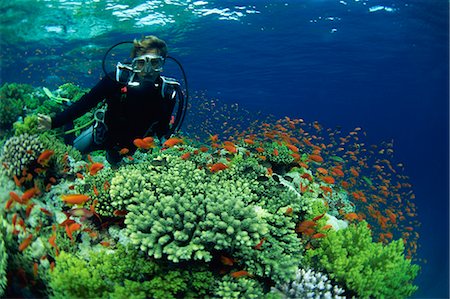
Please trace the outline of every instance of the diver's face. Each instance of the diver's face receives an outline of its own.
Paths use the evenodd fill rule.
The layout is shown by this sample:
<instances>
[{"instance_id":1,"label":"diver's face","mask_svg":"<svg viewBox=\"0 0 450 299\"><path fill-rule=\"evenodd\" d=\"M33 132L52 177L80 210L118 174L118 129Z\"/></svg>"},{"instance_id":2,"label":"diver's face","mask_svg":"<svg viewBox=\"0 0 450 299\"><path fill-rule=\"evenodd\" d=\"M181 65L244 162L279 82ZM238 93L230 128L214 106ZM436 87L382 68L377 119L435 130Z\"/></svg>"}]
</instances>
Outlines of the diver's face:
<instances>
[{"instance_id":1,"label":"diver's face","mask_svg":"<svg viewBox=\"0 0 450 299\"><path fill-rule=\"evenodd\" d=\"M153 82L159 77L160 73L159 71L154 71L153 69L149 71L151 72L144 72L144 71L137 73L137 74L140 79L144 79L144 77L147 81L151 81ZM159 53L157 49L149 49L143 54L141 55L151 54L155 55L159 55ZM143 62L141 65L137 64L136 67L139 68L143 68L144 66Z\"/></svg>"}]
</instances>

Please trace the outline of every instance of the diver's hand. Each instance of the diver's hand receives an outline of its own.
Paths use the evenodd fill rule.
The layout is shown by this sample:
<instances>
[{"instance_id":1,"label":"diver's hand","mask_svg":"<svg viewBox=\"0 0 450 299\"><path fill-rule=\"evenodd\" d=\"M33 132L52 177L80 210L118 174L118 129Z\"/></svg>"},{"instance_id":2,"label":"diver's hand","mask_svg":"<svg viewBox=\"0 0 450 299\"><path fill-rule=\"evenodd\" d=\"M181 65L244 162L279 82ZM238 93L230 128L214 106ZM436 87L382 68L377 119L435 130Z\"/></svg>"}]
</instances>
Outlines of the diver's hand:
<instances>
[{"instance_id":1,"label":"diver's hand","mask_svg":"<svg viewBox=\"0 0 450 299\"><path fill-rule=\"evenodd\" d=\"M42 114L38 114L38 130L43 131L49 130L51 129L52 123L51 117L50 117L47 115Z\"/></svg>"}]
</instances>

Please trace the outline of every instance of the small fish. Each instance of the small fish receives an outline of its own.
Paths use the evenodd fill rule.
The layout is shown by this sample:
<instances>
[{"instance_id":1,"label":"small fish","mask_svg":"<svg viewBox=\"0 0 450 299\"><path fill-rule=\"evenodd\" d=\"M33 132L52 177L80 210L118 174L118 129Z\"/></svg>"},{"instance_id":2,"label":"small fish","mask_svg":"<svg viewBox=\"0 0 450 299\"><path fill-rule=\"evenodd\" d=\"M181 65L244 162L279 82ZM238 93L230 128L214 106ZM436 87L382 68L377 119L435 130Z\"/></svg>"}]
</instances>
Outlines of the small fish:
<instances>
[{"instance_id":1,"label":"small fish","mask_svg":"<svg viewBox=\"0 0 450 299\"><path fill-rule=\"evenodd\" d=\"M327 175L328 173L329 172L325 169L321 167L318 167L317 170L317 172L323 175Z\"/></svg>"},{"instance_id":2,"label":"small fish","mask_svg":"<svg viewBox=\"0 0 450 299\"><path fill-rule=\"evenodd\" d=\"M325 215L325 213L322 214L317 216L313 218L313 221L317 221L324 217Z\"/></svg>"},{"instance_id":3,"label":"small fish","mask_svg":"<svg viewBox=\"0 0 450 299\"><path fill-rule=\"evenodd\" d=\"M319 163L322 163L324 161L322 157L320 155L316 154L311 154L310 156L309 154L309 159L312 161Z\"/></svg>"},{"instance_id":4,"label":"small fish","mask_svg":"<svg viewBox=\"0 0 450 299\"><path fill-rule=\"evenodd\" d=\"M104 165L102 163L96 162L97 163L93 163L89 168L89 171L90 175L96 175L98 171L99 171L104 168Z\"/></svg>"},{"instance_id":5,"label":"small fish","mask_svg":"<svg viewBox=\"0 0 450 299\"><path fill-rule=\"evenodd\" d=\"M129 212L125 210L115 210L113 213L114 216L120 216L118 217L127 216L125 215Z\"/></svg>"},{"instance_id":6,"label":"small fish","mask_svg":"<svg viewBox=\"0 0 450 299\"><path fill-rule=\"evenodd\" d=\"M231 153L237 153L237 148L233 145L224 145L224 149Z\"/></svg>"},{"instance_id":7,"label":"small fish","mask_svg":"<svg viewBox=\"0 0 450 299\"><path fill-rule=\"evenodd\" d=\"M127 155L125 154L129 153L129 149L127 148L122 148L119 152L120 155Z\"/></svg>"},{"instance_id":8,"label":"small fish","mask_svg":"<svg viewBox=\"0 0 450 299\"><path fill-rule=\"evenodd\" d=\"M38 275L38 263L36 262L34 262L33 269L33 274L36 279Z\"/></svg>"},{"instance_id":9,"label":"small fish","mask_svg":"<svg viewBox=\"0 0 450 299\"><path fill-rule=\"evenodd\" d=\"M37 160L37 164L38 163L43 166L48 166L48 162L53 154L54 154L54 151L52 150L47 150L49 149L45 150L39 155L39 156Z\"/></svg>"},{"instance_id":10,"label":"small fish","mask_svg":"<svg viewBox=\"0 0 450 299\"><path fill-rule=\"evenodd\" d=\"M17 187L21 187L21 183L17 176L18 175L14 175L13 177L15 184Z\"/></svg>"},{"instance_id":11,"label":"small fish","mask_svg":"<svg viewBox=\"0 0 450 299\"><path fill-rule=\"evenodd\" d=\"M163 143L163 146L167 148L168 147L172 147L178 144L181 144L185 142L182 139L174 137L173 137L171 138L170 138Z\"/></svg>"},{"instance_id":12,"label":"small fish","mask_svg":"<svg viewBox=\"0 0 450 299\"><path fill-rule=\"evenodd\" d=\"M70 194L68 195L62 195L61 197L63 201L69 204L83 204L89 200L90 200L90 197L86 195L80 194Z\"/></svg>"},{"instance_id":13,"label":"small fish","mask_svg":"<svg viewBox=\"0 0 450 299\"><path fill-rule=\"evenodd\" d=\"M292 152L297 153L299 152L299 148L291 144L286 144L286 145Z\"/></svg>"},{"instance_id":14,"label":"small fish","mask_svg":"<svg viewBox=\"0 0 450 299\"><path fill-rule=\"evenodd\" d=\"M251 277L252 275L248 272L244 270L240 270L242 271L237 271L230 274L233 278L236 278L248 276Z\"/></svg>"},{"instance_id":15,"label":"small fish","mask_svg":"<svg viewBox=\"0 0 450 299\"><path fill-rule=\"evenodd\" d=\"M40 208L40 212L41 211L46 215L51 217L53 214L51 212L44 208Z\"/></svg>"},{"instance_id":16,"label":"small fish","mask_svg":"<svg viewBox=\"0 0 450 299\"><path fill-rule=\"evenodd\" d=\"M211 135L209 138L212 143L216 143L218 140L218 134L214 135Z\"/></svg>"},{"instance_id":17,"label":"small fish","mask_svg":"<svg viewBox=\"0 0 450 299\"><path fill-rule=\"evenodd\" d=\"M191 153L189 152L186 153L181 156L182 161L183 160L187 160L191 155Z\"/></svg>"},{"instance_id":18,"label":"small fish","mask_svg":"<svg viewBox=\"0 0 450 299\"><path fill-rule=\"evenodd\" d=\"M228 168L228 166L220 162L218 163L216 163L212 165L211 164L210 171L214 173L219 171L224 170Z\"/></svg>"},{"instance_id":19,"label":"small fish","mask_svg":"<svg viewBox=\"0 0 450 299\"><path fill-rule=\"evenodd\" d=\"M142 149L148 149L153 148L155 147L153 143L153 141L149 142L145 142L143 139L137 138L133 140L133 143L137 148Z\"/></svg>"},{"instance_id":20,"label":"small fish","mask_svg":"<svg viewBox=\"0 0 450 299\"><path fill-rule=\"evenodd\" d=\"M109 247L111 245L110 242L105 241L101 241L100 244L104 247Z\"/></svg>"},{"instance_id":21,"label":"small fish","mask_svg":"<svg viewBox=\"0 0 450 299\"><path fill-rule=\"evenodd\" d=\"M260 250L262 245L263 245L264 241L268 239L265 238L262 238L258 244L254 247L254 249L259 250Z\"/></svg>"},{"instance_id":22,"label":"small fish","mask_svg":"<svg viewBox=\"0 0 450 299\"><path fill-rule=\"evenodd\" d=\"M326 176L321 178L325 183L329 184L333 184L335 183L335 179L333 177L329 176Z\"/></svg>"},{"instance_id":23,"label":"small fish","mask_svg":"<svg viewBox=\"0 0 450 299\"><path fill-rule=\"evenodd\" d=\"M22 194L21 199L24 203L27 203L30 199L36 195L37 191L38 190L34 187L27 190Z\"/></svg>"},{"instance_id":24,"label":"small fish","mask_svg":"<svg viewBox=\"0 0 450 299\"><path fill-rule=\"evenodd\" d=\"M317 233L311 236L312 239L322 238L326 237L326 235L322 233Z\"/></svg>"},{"instance_id":25,"label":"small fish","mask_svg":"<svg viewBox=\"0 0 450 299\"><path fill-rule=\"evenodd\" d=\"M356 213L353 212L345 214L344 218L347 220L351 221L359 219L358 215Z\"/></svg>"},{"instance_id":26,"label":"small fish","mask_svg":"<svg viewBox=\"0 0 450 299\"><path fill-rule=\"evenodd\" d=\"M18 248L20 252L24 251L30 244L33 236L32 235L31 233L19 246L19 248Z\"/></svg>"},{"instance_id":27,"label":"small fish","mask_svg":"<svg viewBox=\"0 0 450 299\"><path fill-rule=\"evenodd\" d=\"M332 228L334 227L330 224L328 224L322 227L323 230L327 230Z\"/></svg>"},{"instance_id":28,"label":"small fish","mask_svg":"<svg viewBox=\"0 0 450 299\"><path fill-rule=\"evenodd\" d=\"M227 257L223 255L221 255L220 258L221 263L224 265L229 266L233 266L234 262L234 259L229 257Z\"/></svg>"}]
</instances>

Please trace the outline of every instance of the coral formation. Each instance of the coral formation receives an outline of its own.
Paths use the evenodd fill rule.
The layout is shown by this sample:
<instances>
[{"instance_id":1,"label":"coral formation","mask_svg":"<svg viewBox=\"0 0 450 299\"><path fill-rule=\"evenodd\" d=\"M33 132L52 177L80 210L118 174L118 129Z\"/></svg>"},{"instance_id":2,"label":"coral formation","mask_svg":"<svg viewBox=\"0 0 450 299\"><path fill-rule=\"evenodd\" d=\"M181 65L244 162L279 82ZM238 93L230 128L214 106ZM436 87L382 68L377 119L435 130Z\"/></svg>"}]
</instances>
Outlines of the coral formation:
<instances>
[{"instance_id":1,"label":"coral formation","mask_svg":"<svg viewBox=\"0 0 450 299\"><path fill-rule=\"evenodd\" d=\"M39 140L39 135L35 135L23 134L24 135L14 136L7 140L3 147L1 156L0 157L0 161L4 164L6 173L11 177L15 175L20 175L23 169L29 165L32 162L36 160L44 149L44 144Z\"/></svg>"},{"instance_id":2,"label":"coral formation","mask_svg":"<svg viewBox=\"0 0 450 299\"><path fill-rule=\"evenodd\" d=\"M227 181L221 180L219 176L208 176L204 169L200 170L191 161L183 161L177 157L165 156L166 165L158 166L148 165L147 174L142 175L147 181L140 189L137 197L133 199L137 204L131 204L127 207L128 213L125 220L126 229L133 244L149 255L158 258L166 257L175 262L194 259L208 261L212 259L211 250L238 250L253 246L258 243L263 234L267 231L267 226L263 220L258 218L253 206L246 206L245 202L252 201L247 198L253 196L248 188L238 180L231 184Z\"/></svg>"},{"instance_id":3,"label":"coral formation","mask_svg":"<svg viewBox=\"0 0 450 299\"><path fill-rule=\"evenodd\" d=\"M343 149L350 137L328 142L297 127L303 121L286 119L273 125L265 124L258 134L237 134L228 140L219 140L218 134L209 136L210 144L202 144L181 136L167 140L153 140L151 148L129 149L121 162L113 167L106 162L101 151L84 161L79 152L64 144L56 131L36 136L36 115L31 115L14 125L15 135L6 142L1 153L0 203L4 208L0 209L0 292L7 296L72 298L87 297L118 298L187 298L202 297L225 298L264 298L301 297L340 298L342 291L335 283L345 288L345 295L364 298L375 297L403 298L411 295L417 288L411 284L419 269L408 257L413 255L415 248L413 227L404 227L408 217L414 216L414 205L407 206L407 212L395 214L395 207L385 200L389 196L401 197L393 191L406 187L405 182L391 188L388 183L378 179L390 165L387 160L376 166L377 176L368 174L368 158L357 158L359 148ZM29 101L26 112L51 114L64 108L62 103L78 100L84 92L78 87L68 83L53 92L42 89L23 89L19 86L4 86L0 91L7 98ZM371 233L382 236L385 244L373 242ZM6 282L4 272L6 262L12 278ZM25 112L6 111L16 119ZM324 132L318 124L313 123L314 133ZM340 147L336 153L330 152L336 144ZM363 219L371 220L369 229Z\"/></svg>"},{"instance_id":4,"label":"coral formation","mask_svg":"<svg viewBox=\"0 0 450 299\"><path fill-rule=\"evenodd\" d=\"M202 267L193 267L189 270L173 269L167 266L157 264L140 255L136 251L120 246L115 250L103 250L95 253L91 252L88 260L81 259L72 254L63 252L56 258L56 267L50 274L50 280L49 284L52 290L51 296L55 298L120 298L129 297L131 293L134 298L174 298L199 296L209 294L208 290L214 279L212 273Z\"/></svg>"},{"instance_id":5,"label":"coral formation","mask_svg":"<svg viewBox=\"0 0 450 299\"><path fill-rule=\"evenodd\" d=\"M308 251L308 255L315 267L330 273L330 277L334 279L339 283L345 284L346 288L357 293L359 297L366 298L404 298L409 296L417 290L416 286L411 284L418 272L418 265L411 265L411 261L404 258L404 246L401 239L393 242L385 246L380 243L374 243L372 240L371 232L364 220L357 225L351 225L346 229L341 230L334 232L330 232L326 239L322 240L319 248Z\"/></svg>"},{"instance_id":6,"label":"coral formation","mask_svg":"<svg viewBox=\"0 0 450 299\"><path fill-rule=\"evenodd\" d=\"M2 228L2 226L0 223L0 296L3 296L4 291L6 287L7 281L6 273L7 263L8 253L7 253L5 244L4 239L4 235L5 233ZM0 222L3 222L3 217L0 213Z\"/></svg>"},{"instance_id":7,"label":"coral formation","mask_svg":"<svg viewBox=\"0 0 450 299\"><path fill-rule=\"evenodd\" d=\"M289 298L295 299L300 298L329 298L342 299L346 296L341 296L344 292L344 290L336 285L332 284L327 275L320 272L316 272L310 269L298 269L295 280L291 281L291 282L273 287L271 291L279 294L284 298L288 299Z\"/></svg>"}]
</instances>

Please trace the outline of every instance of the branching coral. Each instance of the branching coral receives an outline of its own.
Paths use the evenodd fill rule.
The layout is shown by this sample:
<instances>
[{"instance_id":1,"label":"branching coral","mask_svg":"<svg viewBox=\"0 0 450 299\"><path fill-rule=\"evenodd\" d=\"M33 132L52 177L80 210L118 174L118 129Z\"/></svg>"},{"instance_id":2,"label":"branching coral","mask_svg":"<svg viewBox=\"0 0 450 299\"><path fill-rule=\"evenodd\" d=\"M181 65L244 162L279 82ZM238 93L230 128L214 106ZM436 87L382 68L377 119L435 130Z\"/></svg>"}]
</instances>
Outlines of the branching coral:
<instances>
[{"instance_id":1,"label":"branching coral","mask_svg":"<svg viewBox=\"0 0 450 299\"><path fill-rule=\"evenodd\" d=\"M157 264L140 255L135 251L120 246L117 250L109 253L105 251L90 254L89 261L79 258L63 251L56 260L56 266L50 277L50 286L52 290L52 298L120 298L129 297L132 293L135 298L162 298L191 297L195 294L207 295L214 279L212 273L201 267L193 267L190 271L186 270L171 269L166 266Z\"/></svg>"},{"instance_id":2,"label":"branching coral","mask_svg":"<svg viewBox=\"0 0 450 299\"><path fill-rule=\"evenodd\" d=\"M7 281L6 273L7 263L8 254L7 253L5 244L4 239L4 232L0 223L0 296L2 296L6 287ZM0 222L4 221L3 220L3 217L0 213Z\"/></svg>"},{"instance_id":3,"label":"branching coral","mask_svg":"<svg viewBox=\"0 0 450 299\"><path fill-rule=\"evenodd\" d=\"M411 264L410 260L405 259L404 254L404 246L402 240L394 241L388 245L372 242L371 230L367 227L367 223L363 221L357 225L352 225L345 229L334 232L330 232L327 237L322 240L319 248L308 251L308 255L311 259L312 265L329 273L331 278L335 279L339 283L345 284L346 288L355 292L362 298L403 298L411 295L418 288L411 283L419 271L419 266Z\"/></svg>"},{"instance_id":4,"label":"branching coral","mask_svg":"<svg viewBox=\"0 0 450 299\"><path fill-rule=\"evenodd\" d=\"M0 89L0 128L4 129L8 129L12 126L13 122L17 120L19 116L24 116L25 112L24 109L27 105L34 106L31 100L31 95L30 95L32 88L30 85L13 83L5 83Z\"/></svg>"},{"instance_id":5,"label":"branching coral","mask_svg":"<svg viewBox=\"0 0 450 299\"><path fill-rule=\"evenodd\" d=\"M226 276L221 280L217 282L214 288L214 298L226 298L233 299L246 298L253 299L260 298L264 298L264 293L261 285L256 281L252 279L244 278L234 279L228 276Z\"/></svg>"},{"instance_id":6,"label":"branching coral","mask_svg":"<svg viewBox=\"0 0 450 299\"><path fill-rule=\"evenodd\" d=\"M40 140L38 135L23 134L23 135L16 136L9 138L3 147L2 152L0 157L0 161L5 164L6 172L10 177L21 174L22 170L26 167L32 162L36 160L44 149L44 145Z\"/></svg>"},{"instance_id":7,"label":"branching coral","mask_svg":"<svg viewBox=\"0 0 450 299\"><path fill-rule=\"evenodd\" d=\"M337 286L331 283L327 275L320 272L316 272L310 269L298 269L295 280L272 288L272 292L280 294L284 299L293 298L291 299L304 298L333 298L338 299L345 298L345 296L341 296L344 292L344 290Z\"/></svg>"},{"instance_id":8,"label":"branching coral","mask_svg":"<svg viewBox=\"0 0 450 299\"><path fill-rule=\"evenodd\" d=\"M221 180L219 176L209 176L204 169L197 169L194 163L172 156L164 156L168 163L163 167L158 167L152 171L152 164L148 166L148 181L138 196L132 199L138 203L129 205L125 222L127 231L133 244L157 259L165 256L170 260L177 262L192 259L209 261L212 257L211 250L230 250L253 246L258 243L261 237L268 230L265 222L258 218L254 208L245 204L253 196L248 188L242 183Z\"/></svg>"}]
</instances>

